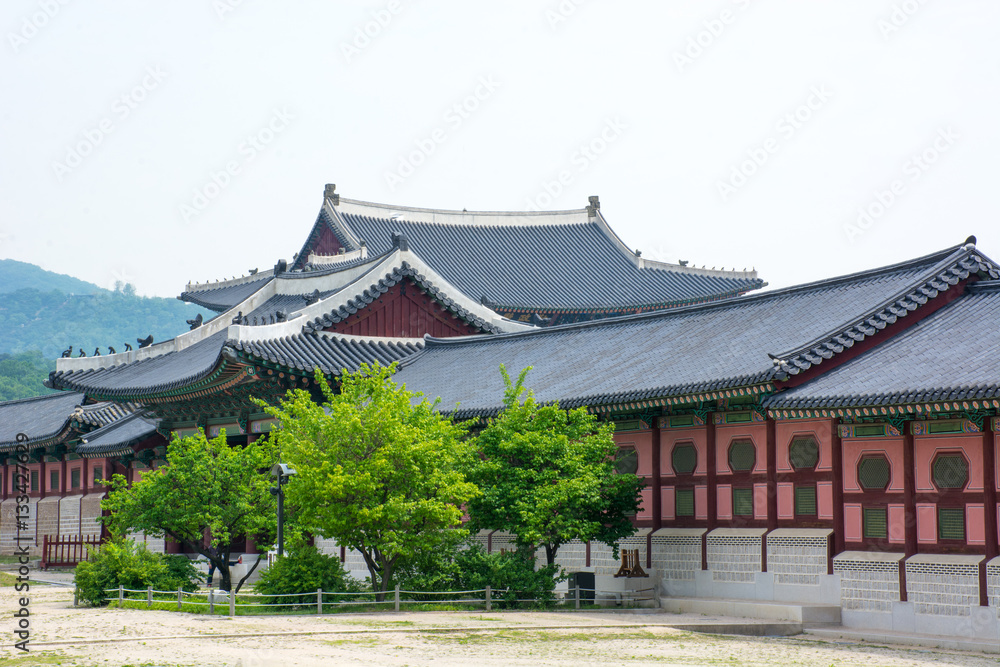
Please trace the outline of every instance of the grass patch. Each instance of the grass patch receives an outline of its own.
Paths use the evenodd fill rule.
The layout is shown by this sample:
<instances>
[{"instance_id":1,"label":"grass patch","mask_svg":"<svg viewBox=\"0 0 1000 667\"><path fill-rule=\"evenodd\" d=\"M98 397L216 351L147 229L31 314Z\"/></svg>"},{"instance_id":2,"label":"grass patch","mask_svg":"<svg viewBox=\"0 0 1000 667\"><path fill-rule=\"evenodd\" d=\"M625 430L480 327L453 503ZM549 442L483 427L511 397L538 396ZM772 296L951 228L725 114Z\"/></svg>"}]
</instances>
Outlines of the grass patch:
<instances>
[{"instance_id":1,"label":"grass patch","mask_svg":"<svg viewBox=\"0 0 1000 667\"><path fill-rule=\"evenodd\" d=\"M0 658L0 667L32 667L36 665L61 665L70 658L60 653L40 653L33 649L31 652L20 656L9 658Z\"/></svg>"}]
</instances>

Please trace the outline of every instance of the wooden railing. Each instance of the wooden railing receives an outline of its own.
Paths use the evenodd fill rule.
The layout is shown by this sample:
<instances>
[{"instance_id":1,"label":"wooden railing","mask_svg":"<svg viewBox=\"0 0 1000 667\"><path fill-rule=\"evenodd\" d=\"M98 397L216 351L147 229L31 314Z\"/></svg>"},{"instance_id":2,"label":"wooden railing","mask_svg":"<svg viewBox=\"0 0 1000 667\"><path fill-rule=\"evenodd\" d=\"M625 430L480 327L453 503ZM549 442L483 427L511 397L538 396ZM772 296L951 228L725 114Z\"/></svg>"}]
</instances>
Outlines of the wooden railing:
<instances>
[{"instance_id":1,"label":"wooden railing","mask_svg":"<svg viewBox=\"0 0 1000 667\"><path fill-rule=\"evenodd\" d=\"M95 547L101 544L101 536L55 536L45 535L43 539L41 562L40 567L44 570L50 567L72 567L87 558L87 547Z\"/></svg>"}]
</instances>

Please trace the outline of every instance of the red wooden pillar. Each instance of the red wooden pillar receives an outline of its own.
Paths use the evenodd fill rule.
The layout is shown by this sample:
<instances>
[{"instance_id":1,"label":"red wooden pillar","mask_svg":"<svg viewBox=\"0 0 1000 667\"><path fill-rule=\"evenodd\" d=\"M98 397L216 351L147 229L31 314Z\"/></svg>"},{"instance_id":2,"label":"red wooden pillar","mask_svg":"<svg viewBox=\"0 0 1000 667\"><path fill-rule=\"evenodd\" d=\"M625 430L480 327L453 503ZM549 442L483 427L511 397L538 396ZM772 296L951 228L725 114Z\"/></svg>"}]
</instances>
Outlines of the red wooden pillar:
<instances>
[{"instance_id":1,"label":"red wooden pillar","mask_svg":"<svg viewBox=\"0 0 1000 667\"><path fill-rule=\"evenodd\" d=\"M839 434L839 424L837 419L831 419L831 449L833 476L833 511L834 533L833 556L845 551L845 525L843 501L843 452L842 441ZM833 574L831 560L829 574Z\"/></svg>"},{"instance_id":2,"label":"red wooden pillar","mask_svg":"<svg viewBox=\"0 0 1000 667\"><path fill-rule=\"evenodd\" d=\"M908 596L906 588L905 563L908 558L917 553L915 477L914 435L908 425L904 425L903 443L904 503L905 535L904 539L905 555L899 564L900 594L900 600L904 602L908 600Z\"/></svg>"},{"instance_id":3,"label":"red wooden pillar","mask_svg":"<svg viewBox=\"0 0 1000 667\"><path fill-rule=\"evenodd\" d=\"M767 532L777 529L778 511L777 484L777 472L776 467L777 463L776 444L776 421L769 415L766 419L766 455L767 471L766 475L767 495Z\"/></svg>"},{"instance_id":4,"label":"red wooden pillar","mask_svg":"<svg viewBox=\"0 0 1000 667\"><path fill-rule=\"evenodd\" d=\"M995 450L995 440L994 421L992 417L984 417L983 422L983 436L982 441L983 455L985 538L985 559L980 565L980 606L989 606L988 591L988 583L986 575L986 564L992 559L1000 555L1000 548L998 548L997 499L997 476Z\"/></svg>"},{"instance_id":5,"label":"red wooden pillar","mask_svg":"<svg viewBox=\"0 0 1000 667\"><path fill-rule=\"evenodd\" d=\"M653 514L653 531L657 530L662 527L662 494L661 489L662 481L660 468L661 464L661 417L653 417L651 425L652 430L651 447L651 466L652 470L651 483L651 510Z\"/></svg>"},{"instance_id":6,"label":"red wooden pillar","mask_svg":"<svg viewBox=\"0 0 1000 667\"><path fill-rule=\"evenodd\" d=\"M705 571L709 570L707 555L707 535L717 525L716 458L716 440L715 413L710 412L705 415L706 441L706 455L707 519L706 530L703 534L701 547L702 563L701 569Z\"/></svg>"}]
</instances>

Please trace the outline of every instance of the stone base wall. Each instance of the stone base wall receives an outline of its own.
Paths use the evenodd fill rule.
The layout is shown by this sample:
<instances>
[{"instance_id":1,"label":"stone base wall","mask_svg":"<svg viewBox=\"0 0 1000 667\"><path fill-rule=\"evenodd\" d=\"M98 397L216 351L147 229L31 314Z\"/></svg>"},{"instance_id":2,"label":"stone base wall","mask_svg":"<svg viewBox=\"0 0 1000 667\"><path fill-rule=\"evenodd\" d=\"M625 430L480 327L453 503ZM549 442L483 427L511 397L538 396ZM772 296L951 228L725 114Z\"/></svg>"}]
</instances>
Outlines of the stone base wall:
<instances>
[{"instance_id":1,"label":"stone base wall","mask_svg":"<svg viewBox=\"0 0 1000 667\"><path fill-rule=\"evenodd\" d=\"M829 568L830 541L833 530L777 529L766 536L767 565L769 573L774 574L775 585L810 586L819 586L821 577L828 574Z\"/></svg>"},{"instance_id":2,"label":"stone base wall","mask_svg":"<svg viewBox=\"0 0 1000 667\"><path fill-rule=\"evenodd\" d=\"M841 605L843 610L882 613L891 612L893 605L900 601L899 572L899 562L905 554L896 553L846 552L834 557L834 572L840 576L841 588Z\"/></svg>"},{"instance_id":3,"label":"stone base wall","mask_svg":"<svg viewBox=\"0 0 1000 667\"><path fill-rule=\"evenodd\" d=\"M707 535L706 548L708 568L712 573L713 581L720 582L753 584L757 573L761 573L763 552L761 539L766 529L715 529Z\"/></svg>"},{"instance_id":4,"label":"stone base wall","mask_svg":"<svg viewBox=\"0 0 1000 667\"><path fill-rule=\"evenodd\" d=\"M57 497L47 497L38 501L37 535L36 538L40 545L43 541L44 536L54 536L59 535L60 531L60 509L59 511L60 499Z\"/></svg>"},{"instance_id":5,"label":"stone base wall","mask_svg":"<svg viewBox=\"0 0 1000 667\"><path fill-rule=\"evenodd\" d=\"M18 528L17 523L17 504L16 499L12 497L0 503L0 555L14 555L17 547ZM40 555L40 543L36 542L37 528L37 498L31 498L26 505L28 511L27 515L20 515L24 526L20 532L22 539L20 543L22 547L28 547L30 555Z\"/></svg>"},{"instance_id":6,"label":"stone base wall","mask_svg":"<svg viewBox=\"0 0 1000 667\"><path fill-rule=\"evenodd\" d=\"M970 616L972 608L979 605L979 562L983 560L983 556L952 556L918 555L906 560L906 582L909 602L913 604L915 613L919 615L952 616Z\"/></svg>"},{"instance_id":7,"label":"stone base wall","mask_svg":"<svg viewBox=\"0 0 1000 667\"><path fill-rule=\"evenodd\" d=\"M105 496L104 492L85 495L80 502L80 534L87 536L98 536L101 534L102 524L100 523L101 511L100 503Z\"/></svg>"}]
</instances>

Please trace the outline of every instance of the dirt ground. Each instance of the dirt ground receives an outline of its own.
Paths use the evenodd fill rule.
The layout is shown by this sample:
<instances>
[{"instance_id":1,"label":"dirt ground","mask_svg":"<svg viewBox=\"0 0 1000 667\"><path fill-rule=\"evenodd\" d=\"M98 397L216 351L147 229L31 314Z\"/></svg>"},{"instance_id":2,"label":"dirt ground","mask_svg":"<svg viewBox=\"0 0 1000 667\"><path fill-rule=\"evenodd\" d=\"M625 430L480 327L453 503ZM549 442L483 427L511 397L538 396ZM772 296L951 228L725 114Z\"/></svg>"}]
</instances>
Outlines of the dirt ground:
<instances>
[{"instance_id":1,"label":"dirt ground","mask_svg":"<svg viewBox=\"0 0 1000 667\"><path fill-rule=\"evenodd\" d=\"M28 655L13 649L11 636L16 599L11 585L0 588L0 609L9 627L2 630L7 639L0 653L0 665L138 666L219 665L247 667L345 665L514 665L826 665L846 666L999 665L1000 656L817 641L806 638L753 638L695 634L667 627L685 619L673 614L490 612L481 614L461 612L293 617L212 617L155 611L73 608L71 588L33 587L31 592L32 650Z\"/></svg>"}]
</instances>

